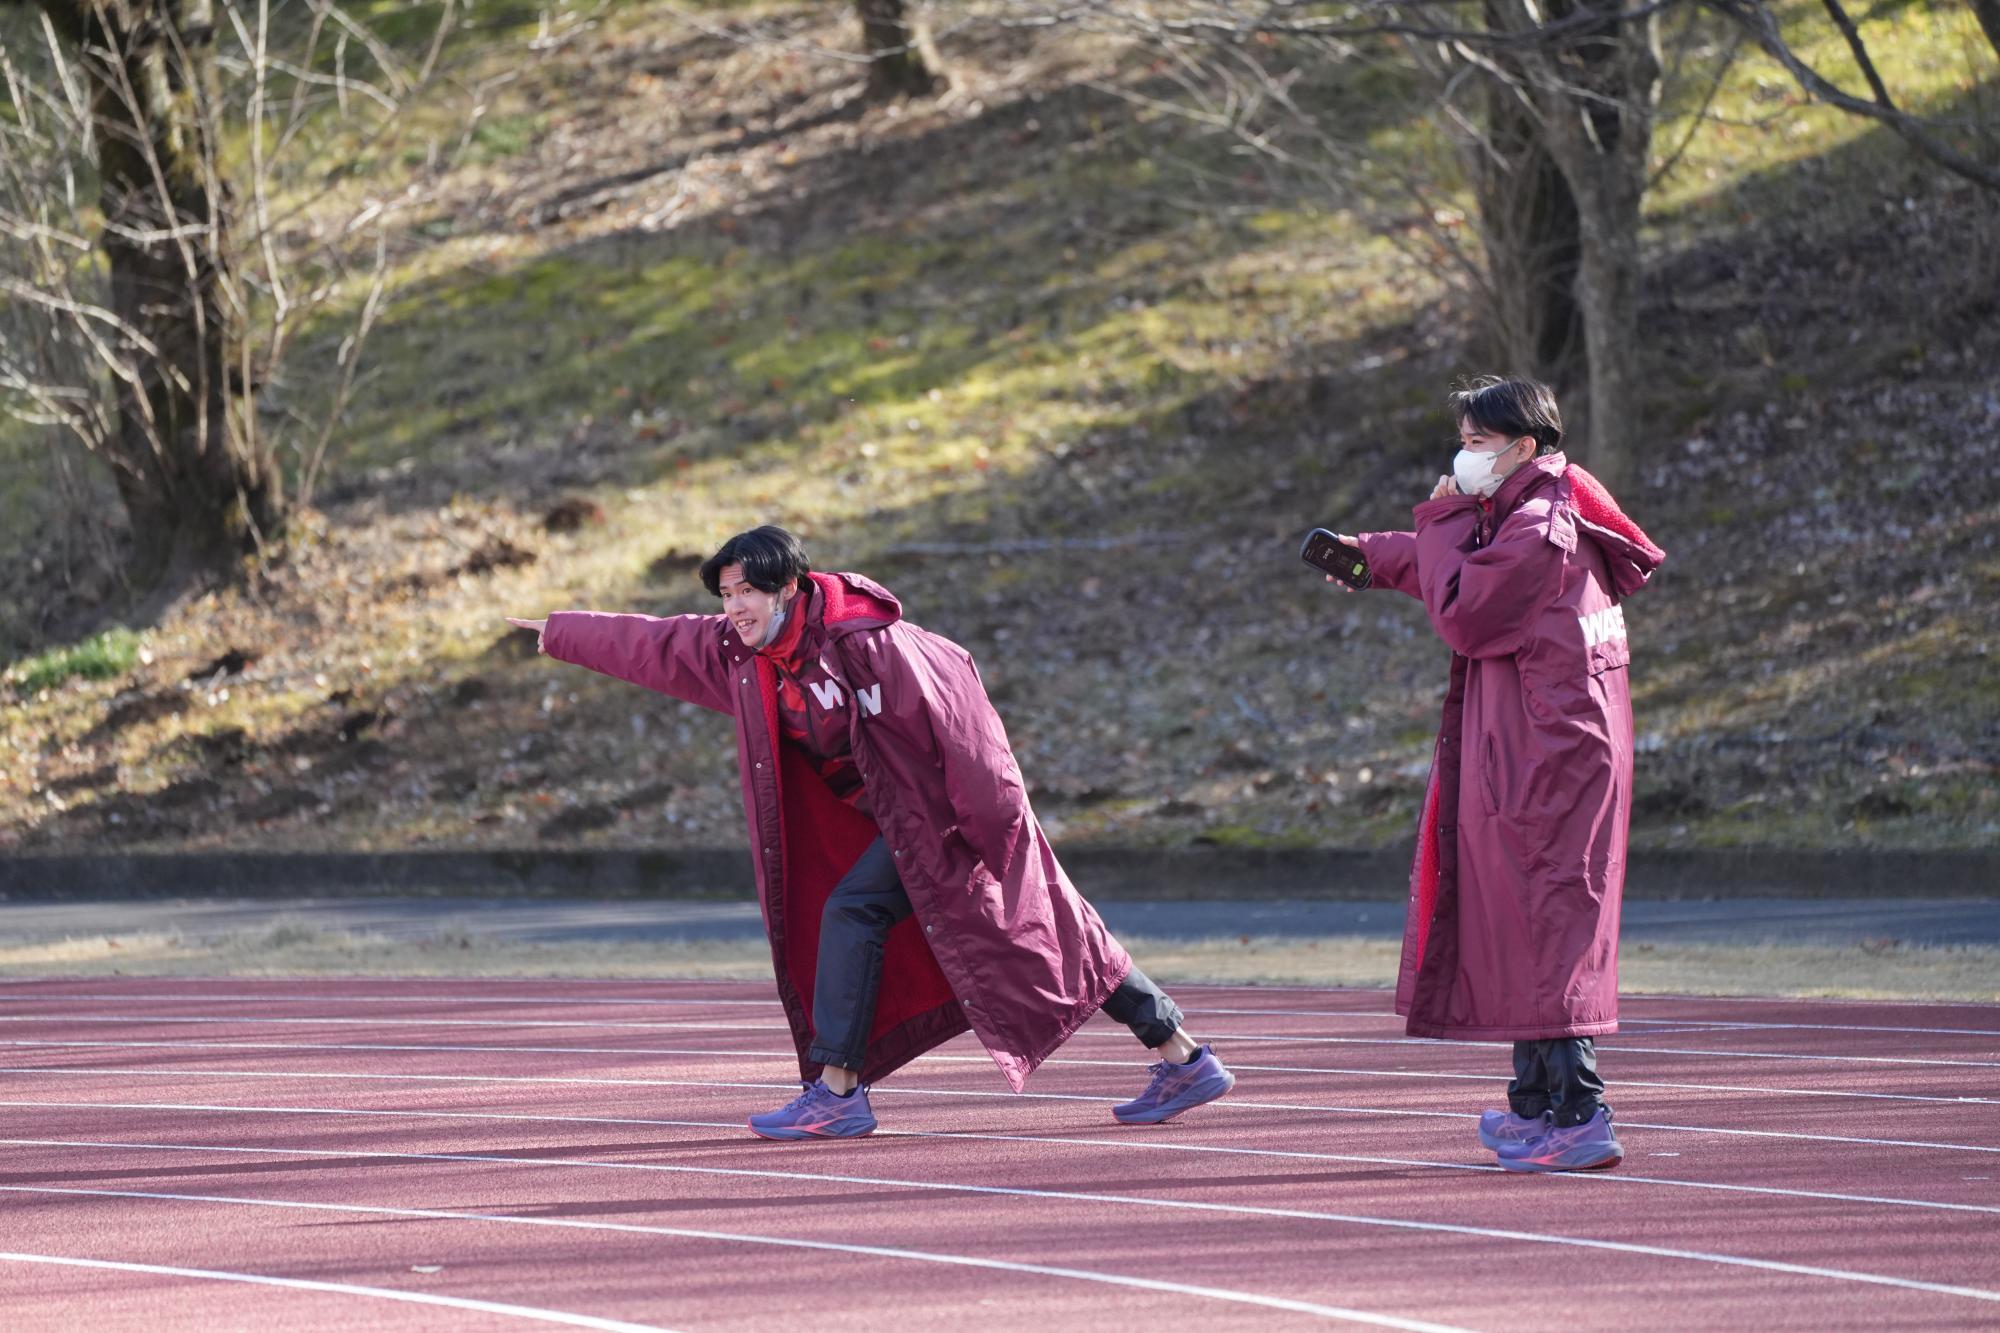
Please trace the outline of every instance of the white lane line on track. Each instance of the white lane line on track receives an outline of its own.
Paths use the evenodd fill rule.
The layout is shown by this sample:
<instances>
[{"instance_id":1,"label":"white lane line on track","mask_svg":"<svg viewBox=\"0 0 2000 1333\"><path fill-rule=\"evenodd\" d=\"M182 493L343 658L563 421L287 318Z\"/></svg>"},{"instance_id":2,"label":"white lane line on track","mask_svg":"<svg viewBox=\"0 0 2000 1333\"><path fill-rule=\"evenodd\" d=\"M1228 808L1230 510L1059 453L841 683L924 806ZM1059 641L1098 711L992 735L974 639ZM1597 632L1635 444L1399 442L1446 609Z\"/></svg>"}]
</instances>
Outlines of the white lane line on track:
<instances>
[{"instance_id":1,"label":"white lane line on track","mask_svg":"<svg viewBox=\"0 0 2000 1333\"><path fill-rule=\"evenodd\" d=\"M391 995L269 995L213 993L188 994L108 993L57 993L29 996L0 992L0 1003L11 1004L60 1002L174 1004L234 1003L282 1005L313 1004L351 1005L370 1004L419 1004L535 1006L578 1006L592 1008L642 1007L676 1009L690 1009L723 1007L781 1009L778 999L718 999L708 1000L628 997L598 998L517 996Z\"/></svg>"},{"instance_id":2,"label":"white lane line on track","mask_svg":"<svg viewBox=\"0 0 2000 1333\"><path fill-rule=\"evenodd\" d=\"M40 1015L0 1015L0 1023L34 1024L95 1023L145 1026L179 1024L392 1027L396 1026L510 1029L717 1031L791 1034L786 1024L743 1022L663 1022L560 1020L201 1016L100 1015L44 1014ZM1597 1042L1598 1051L1732 1060L1747 1059L1902 1066L2000 1069L2000 1061L1630 1046ZM1365 1037L1207 1032L1205 1041L1271 1044L1391 1046L1440 1049L1472 1046L1508 1048L1509 1042L1451 1042L1427 1038ZM1105 1029L1084 1029L1074 1034L1072 1039L1130 1041L1127 1032Z\"/></svg>"},{"instance_id":3,"label":"white lane line on track","mask_svg":"<svg viewBox=\"0 0 2000 1333\"><path fill-rule=\"evenodd\" d=\"M395 1027L486 1028L506 1029L533 1028L608 1030L791 1032L784 1023L711 1021L611 1021L366 1017L171 1016L137 1015L0 1014L0 1023L82 1023L135 1025L192 1024Z\"/></svg>"},{"instance_id":4,"label":"white lane line on track","mask_svg":"<svg viewBox=\"0 0 2000 1333\"><path fill-rule=\"evenodd\" d=\"M1232 1216L1311 1221L1620 1253L1738 1267L1960 1297L2000 1304L2000 1291L1746 1256L1538 1232L1311 1210L1079 1191L1051 1190L837 1174L515 1156L500 1154L440 1154L305 1148L164 1144L7 1138L0 1145L372 1160L424 1161L590 1169L866 1186L913 1191L1061 1201ZM0 1187L9 1192L37 1187Z\"/></svg>"},{"instance_id":5,"label":"white lane line on track","mask_svg":"<svg viewBox=\"0 0 2000 1333\"><path fill-rule=\"evenodd\" d=\"M413 995L359 995L154 994L146 993L53 993L45 995L6 996L7 1002L118 1002L327 1004L396 1003L501 1004L518 1006L559 1005L599 1007L638 1006L729 1006L781 1008L779 999L722 999L706 1000L626 997L593 999L568 997ZM1232 1016L1295 1016L1400 1022L1402 1018L1390 1011L1362 1010L1201 1008L1187 1011Z\"/></svg>"},{"instance_id":6,"label":"white lane line on track","mask_svg":"<svg viewBox=\"0 0 2000 1333\"><path fill-rule=\"evenodd\" d=\"M23 1108L118 1110L408 1119L640 1126L744 1131L743 1122L485 1112L157 1103L115 1103L0 1100L0 1106ZM1507 1174L1495 1162L1448 1162L1378 1156L1105 1138L1094 1139L1047 1135L877 1129L875 1137L1058 1145L1117 1151L1152 1151L1416 1168L1490 1174ZM2000 1216L2000 1205L1963 1204L1940 1201L1651 1177L1622 1172L1558 1173L1550 1178L1585 1185L1639 1185L1702 1190L1714 1192Z\"/></svg>"},{"instance_id":7,"label":"white lane line on track","mask_svg":"<svg viewBox=\"0 0 2000 1333\"><path fill-rule=\"evenodd\" d=\"M1621 1026L1650 1027L1660 1025L1696 1024L1718 1032L1781 1032L1790 1031L1813 1032L1869 1033L1899 1035L1977 1036L2000 1036L2000 1029L1841 1024L1752 1022L1718 1019L1620 1018ZM1653 1035L1643 1031L1623 1034L1633 1036Z\"/></svg>"},{"instance_id":8,"label":"white lane line on track","mask_svg":"<svg viewBox=\"0 0 2000 1333\"><path fill-rule=\"evenodd\" d=\"M1243 1304L1416 1333L1470 1333L1459 1327L1236 1290L1064 1267L988 1259L950 1253L696 1229L474 1212L154 1192L0 1185L0 1192L25 1194L176 1201L437 1220L462 1221L668 1237L745 1245L791 1248L966 1267L1022 1275L1047 1276Z\"/></svg>"},{"instance_id":9,"label":"white lane line on track","mask_svg":"<svg viewBox=\"0 0 2000 1333\"><path fill-rule=\"evenodd\" d=\"M590 998L548 996L245 994L227 993L61 992L35 995L7 995L8 1002L70 1002L197 1003L201 1002L370 1004L377 1003L425 1003L529 1005L702 1007L707 1006L780 1007L776 996L760 999L693 999L627 996ZM1861 1032L1883 1034L1961 1036L2000 1036L2000 1028L1990 1028L1761 1022L1692 1017L1627 1017L1621 1018L1621 1027L1687 1027L1691 1030L1736 1031ZM1231 1016L1307 1017L1401 1022L1400 1016L1386 1010L1233 1008L1204 1006L1187 1008L1189 1013ZM1814 1000L1790 1001L1805 1006L1833 1003L1879 1003ZM27 985L30 980L0 983L1 987ZM1661 1033L1627 1032L1625 1036L1642 1037ZM1189 987L1177 985L1175 991L1186 991Z\"/></svg>"},{"instance_id":10,"label":"white lane line on track","mask_svg":"<svg viewBox=\"0 0 2000 1333\"><path fill-rule=\"evenodd\" d=\"M1757 995L1701 996L1663 992L1621 991L1621 1002L1633 1006L1725 1006L1733 1011L1755 1006L1824 1009L1846 1008L1879 1011L1908 1011L1918 1015L1959 1010L1989 1012L1995 1007L1992 1000L1893 1000L1811 996ZM1286 994L1329 994L1386 995L1387 986L1337 986L1327 987L1218 983L1176 983L1173 988L1176 995L1213 991L1257 997ZM1712 1021L1697 1015L1685 1014L1655 1022ZM1952 1031L1927 1027L1915 1027L1914 1032ZM1825 1025L1831 1030L1844 1030L1845 1025ZM1993 1035L1981 1029L1976 1035Z\"/></svg>"},{"instance_id":11,"label":"white lane line on track","mask_svg":"<svg viewBox=\"0 0 2000 1333\"><path fill-rule=\"evenodd\" d=\"M103 984L123 980L136 986L162 982L210 986L245 986L265 981L274 986L361 984L375 987L404 984L434 988L441 985L549 986L585 991L598 987L614 987L656 989L682 988L706 991L727 988L750 989L769 994L774 989L768 980L724 977L707 979L646 978L498 976L465 979L426 974L319 975L259 978L228 974L185 974L124 977L99 973L73 973L0 979L0 988L77 984ZM1355 992L1383 994L1383 987L1354 987ZM174 992L161 991L148 993L163 996ZM1702 997L1674 997L1694 1000Z\"/></svg>"},{"instance_id":12,"label":"white lane line on track","mask_svg":"<svg viewBox=\"0 0 2000 1333\"><path fill-rule=\"evenodd\" d=\"M1902 1009L1918 1012L1991 1008L1984 1002L1956 1000L1893 1000L1755 995L1718 997L1636 991L1621 996L1626 1003L1654 1005L1681 1004L1716 1004L1739 1008L1746 1005ZM707 990L733 986L769 992L770 982L741 979L635 981L629 978L533 978L516 976L485 979L494 984L559 986L580 991L598 987L684 987ZM1179 982L1174 986L1177 993L1215 992L1259 998L1277 995L1348 995L1382 997L1390 993L1387 987L1376 985L1283 985L1279 984ZM427 974L384 974L358 978L289 978L285 983L366 981L370 985L397 984L436 987L442 979ZM101 975L67 975L0 979L0 989L98 982L105 980ZM214 986L242 985L245 977L220 974L171 977L176 982ZM151 992L154 997L169 998L172 992Z\"/></svg>"},{"instance_id":13,"label":"white lane line on track","mask_svg":"<svg viewBox=\"0 0 2000 1333\"><path fill-rule=\"evenodd\" d=\"M728 1006L779 1008L781 1002L774 996L763 999L691 999L642 997L590 998L527 996L439 995L271 995L227 993L126 993L56 993L28 996L6 995L7 1003L26 1001L58 1002L62 1001L170 1003L228 1002L284 1004L301 1003L328 1003L332 1004L419 1003L537 1005L564 1005L602 1007L631 1006L685 1007Z\"/></svg>"},{"instance_id":14,"label":"white lane line on track","mask_svg":"<svg viewBox=\"0 0 2000 1333\"><path fill-rule=\"evenodd\" d=\"M1596 1039L1597 1051L1635 1055L1660 1055L1721 1060L1763 1060L1899 1066L1985 1068L2000 1069L2000 1061L1935 1058L1774 1052L1703 1048L1677 1048L1631 1045ZM1512 1042L1464 1042L1412 1037L1363 1037L1205 1032L1204 1040L1286 1045L1387 1046L1435 1048L1473 1046L1508 1049ZM1084 1030L1075 1036L1096 1039L1123 1037L1123 1033Z\"/></svg>"},{"instance_id":15,"label":"white lane line on track","mask_svg":"<svg viewBox=\"0 0 2000 1333\"><path fill-rule=\"evenodd\" d=\"M0 1067L0 1075L57 1076L274 1079L631 1087L682 1087L789 1092L800 1085L796 1081L783 1083L582 1077L409 1074L388 1073L106 1068L44 1066L40 1067ZM1763 1139L2000 1154L2000 1147L1927 1141L1642 1122L1620 1118L1620 1127ZM1465 1120L1478 1118L1478 1113L1249 1101L1231 1096L1210 1105L1223 1110L1279 1110L1331 1115L1374 1115L1390 1117ZM871 1086L872 1095L1054 1101L1111 1104L1121 1100L1116 1097L1024 1092L1020 1093Z\"/></svg>"},{"instance_id":16,"label":"white lane line on track","mask_svg":"<svg viewBox=\"0 0 2000 1333\"><path fill-rule=\"evenodd\" d=\"M7 1252L0 1252L0 1261L76 1267L285 1288L444 1307L616 1333L673 1333L660 1327L505 1303L324 1281L88 1258Z\"/></svg>"},{"instance_id":17,"label":"white lane line on track","mask_svg":"<svg viewBox=\"0 0 2000 1333\"><path fill-rule=\"evenodd\" d=\"M1923 1010L1981 1007L1981 1002L1957 1000L1892 1000L1827 997L1796 997L1765 995L1713 997L1667 992L1630 991L1620 993L1623 1000L1642 1003L1710 1003L1734 1006L1743 1004L1840 1005L1871 1008L1905 1008ZM1217 991L1258 995L1289 993L1318 994L1386 994L1389 988L1383 986L1297 985L1286 984L1189 982L1177 984L1176 989L1183 991ZM179 977L183 982L207 981L211 978Z\"/></svg>"},{"instance_id":18,"label":"white lane line on track","mask_svg":"<svg viewBox=\"0 0 2000 1333\"><path fill-rule=\"evenodd\" d=\"M0 1049L129 1049L481 1053L695 1057L725 1059L790 1060L797 1057L793 1050L727 1050L698 1048L523 1046L385 1043L318 1043L0 1039ZM2000 1105L2000 1099L1963 1095L1870 1092L1841 1089L1803 1089L1618 1078L1616 1087L1709 1092L1741 1092L1771 1095L1894 1101L1954 1105ZM1327 1067L1255 1065L1231 1062L1229 1068L1241 1072L1301 1073L1367 1077L1498 1082L1501 1076L1441 1071L1392 1071ZM1136 1069L1135 1061L1099 1060L1071 1057L1050 1057L1044 1066ZM920 1058L928 1062L991 1065L990 1056L956 1055L932 1051Z\"/></svg>"}]
</instances>

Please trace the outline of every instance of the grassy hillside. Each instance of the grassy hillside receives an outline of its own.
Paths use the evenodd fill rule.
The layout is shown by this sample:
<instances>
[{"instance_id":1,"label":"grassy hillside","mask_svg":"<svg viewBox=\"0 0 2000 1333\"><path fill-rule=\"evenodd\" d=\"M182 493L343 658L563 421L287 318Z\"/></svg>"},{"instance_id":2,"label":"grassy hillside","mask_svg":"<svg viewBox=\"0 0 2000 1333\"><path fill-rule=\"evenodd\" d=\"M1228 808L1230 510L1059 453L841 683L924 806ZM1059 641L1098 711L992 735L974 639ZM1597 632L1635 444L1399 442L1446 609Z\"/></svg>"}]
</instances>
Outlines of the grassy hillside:
<instances>
[{"instance_id":1,"label":"grassy hillside","mask_svg":"<svg viewBox=\"0 0 2000 1333\"><path fill-rule=\"evenodd\" d=\"M0 847L718 844L738 839L733 746L724 720L538 659L499 618L565 607L704 610L692 565L731 531L772 520L801 531L820 566L859 568L897 589L914 620L964 642L979 658L1051 831L1071 840L1360 845L1404 837L1421 791L1447 660L1413 602L1329 590L1295 561L1304 528L1401 526L1450 458L1443 389L1467 372L1465 301L1421 263L1415 224L1259 170L1147 103L1152 71L1111 42L1029 30L948 34L957 91L939 105L863 108L852 68L627 5L557 50L526 54L450 171L411 158L375 163L372 186L417 189L364 394L339 440L337 473L278 565L121 640L25 644L0 692ZM1626 426L1644 461L1626 503L1672 557L1632 607L1642 844L1967 846L2000 833L2000 673L1990 667L2000 594L2000 211L1851 120L1803 104L1772 66L1745 58L1696 122L1706 85L1677 86L1649 221L1646 414ZM1966 15L1912 8L1882 19L1888 73L1935 108L1985 108L1996 74ZM1419 150L1394 82L1340 91L1341 115L1386 158ZM757 11L798 44L844 45L844 15L809 7ZM37 579L22 543L0 577L27 604ZM346 326L331 316L294 364L330 356ZM273 392L309 409L311 375ZM6 514L35 512L18 470Z\"/></svg>"}]
</instances>

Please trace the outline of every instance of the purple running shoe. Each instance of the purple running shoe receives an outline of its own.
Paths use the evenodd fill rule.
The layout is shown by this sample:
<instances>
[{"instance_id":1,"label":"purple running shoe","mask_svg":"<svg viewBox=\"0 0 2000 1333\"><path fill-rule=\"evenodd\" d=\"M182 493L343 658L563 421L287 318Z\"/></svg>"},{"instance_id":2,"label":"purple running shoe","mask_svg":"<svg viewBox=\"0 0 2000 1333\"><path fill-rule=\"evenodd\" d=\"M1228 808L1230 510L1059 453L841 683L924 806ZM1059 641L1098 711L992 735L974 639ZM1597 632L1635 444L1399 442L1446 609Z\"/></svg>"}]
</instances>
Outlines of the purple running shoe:
<instances>
[{"instance_id":1,"label":"purple running shoe","mask_svg":"<svg viewBox=\"0 0 2000 1333\"><path fill-rule=\"evenodd\" d=\"M808 1138L850 1138L868 1135L876 1129L877 1123L869 1103L866 1086L859 1086L848 1096L835 1095L820 1079L806 1085L801 1095L781 1109L749 1117L748 1126L755 1135L771 1140L800 1140Z\"/></svg>"},{"instance_id":2,"label":"purple running shoe","mask_svg":"<svg viewBox=\"0 0 2000 1333\"><path fill-rule=\"evenodd\" d=\"M1203 1045L1193 1061L1183 1064L1164 1060L1151 1066L1151 1081L1138 1099L1113 1107L1115 1119L1128 1124L1161 1124L1186 1111L1220 1098L1234 1086L1235 1079L1215 1055L1211 1046Z\"/></svg>"},{"instance_id":3,"label":"purple running shoe","mask_svg":"<svg viewBox=\"0 0 2000 1333\"><path fill-rule=\"evenodd\" d=\"M1482 1114L1479 1127L1479 1141L1488 1149L1497 1152L1507 1146L1524 1143L1542 1134L1553 1127L1553 1112L1545 1111L1536 1118L1523 1118L1509 1111L1487 1111Z\"/></svg>"},{"instance_id":4,"label":"purple running shoe","mask_svg":"<svg viewBox=\"0 0 2000 1333\"><path fill-rule=\"evenodd\" d=\"M1622 1146L1614 1135L1610 1108L1602 1108L1591 1119L1576 1126L1550 1128L1544 1133L1526 1142L1501 1148L1498 1152L1499 1164L1506 1170L1520 1172L1550 1172L1607 1170L1617 1166L1623 1158Z\"/></svg>"}]
</instances>

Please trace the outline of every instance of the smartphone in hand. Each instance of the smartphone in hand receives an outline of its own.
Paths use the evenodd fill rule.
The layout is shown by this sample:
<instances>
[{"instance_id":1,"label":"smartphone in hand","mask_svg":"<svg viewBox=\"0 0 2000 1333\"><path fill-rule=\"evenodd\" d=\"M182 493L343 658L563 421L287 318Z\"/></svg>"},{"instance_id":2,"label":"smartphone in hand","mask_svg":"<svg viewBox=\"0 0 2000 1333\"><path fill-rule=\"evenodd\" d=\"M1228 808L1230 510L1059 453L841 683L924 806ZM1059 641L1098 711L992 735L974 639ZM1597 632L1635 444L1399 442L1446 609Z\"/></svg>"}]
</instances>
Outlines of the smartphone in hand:
<instances>
[{"instance_id":1,"label":"smartphone in hand","mask_svg":"<svg viewBox=\"0 0 2000 1333\"><path fill-rule=\"evenodd\" d=\"M1306 538L1299 554L1305 562L1351 588L1358 590L1366 589L1370 582L1370 573L1365 555L1361 549L1323 528L1315 528Z\"/></svg>"}]
</instances>

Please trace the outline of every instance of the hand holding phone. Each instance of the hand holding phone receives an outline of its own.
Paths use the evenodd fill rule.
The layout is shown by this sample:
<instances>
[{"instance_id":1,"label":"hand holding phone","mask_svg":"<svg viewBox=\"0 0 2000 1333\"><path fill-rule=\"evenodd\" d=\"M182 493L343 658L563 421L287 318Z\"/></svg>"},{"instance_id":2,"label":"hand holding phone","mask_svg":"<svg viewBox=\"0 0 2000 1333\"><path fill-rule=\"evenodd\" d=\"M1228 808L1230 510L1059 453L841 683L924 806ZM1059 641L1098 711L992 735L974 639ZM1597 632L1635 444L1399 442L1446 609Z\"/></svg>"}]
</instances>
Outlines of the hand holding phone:
<instances>
[{"instance_id":1,"label":"hand holding phone","mask_svg":"<svg viewBox=\"0 0 2000 1333\"><path fill-rule=\"evenodd\" d=\"M1300 553L1303 560L1349 588L1360 590L1369 587L1370 573L1365 554L1359 547L1324 528L1315 528L1306 538Z\"/></svg>"}]
</instances>

